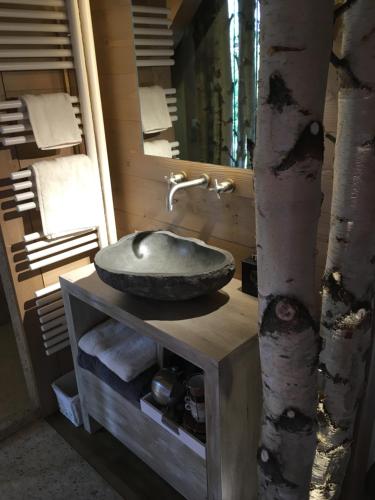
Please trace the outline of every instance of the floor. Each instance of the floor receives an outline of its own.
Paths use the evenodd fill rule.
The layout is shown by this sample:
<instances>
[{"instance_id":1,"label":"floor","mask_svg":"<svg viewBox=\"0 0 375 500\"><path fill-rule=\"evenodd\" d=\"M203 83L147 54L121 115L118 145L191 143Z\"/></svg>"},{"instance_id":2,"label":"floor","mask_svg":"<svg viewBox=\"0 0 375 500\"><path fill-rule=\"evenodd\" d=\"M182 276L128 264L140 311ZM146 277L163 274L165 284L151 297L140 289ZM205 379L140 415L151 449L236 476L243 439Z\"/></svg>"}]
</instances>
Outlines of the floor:
<instances>
[{"instance_id":1,"label":"floor","mask_svg":"<svg viewBox=\"0 0 375 500\"><path fill-rule=\"evenodd\" d=\"M70 446L64 440L46 421L37 421L10 437L0 442L0 498L6 500L87 500L91 499L106 500L120 500L122 497Z\"/></svg>"},{"instance_id":2,"label":"floor","mask_svg":"<svg viewBox=\"0 0 375 500\"><path fill-rule=\"evenodd\" d=\"M19 421L24 420L29 410L29 399L17 348L15 337L10 323L0 324L0 438L12 427Z\"/></svg>"},{"instance_id":3,"label":"floor","mask_svg":"<svg viewBox=\"0 0 375 500\"><path fill-rule=\"evenodd\" d=\"M145 464L108 432L103 429L92 435L88 434L82 427L76 429L61 414L56 414L46 420L91 466L126 500L184 500L184 497L179 494Z\"/></svg>"}]
</instances>

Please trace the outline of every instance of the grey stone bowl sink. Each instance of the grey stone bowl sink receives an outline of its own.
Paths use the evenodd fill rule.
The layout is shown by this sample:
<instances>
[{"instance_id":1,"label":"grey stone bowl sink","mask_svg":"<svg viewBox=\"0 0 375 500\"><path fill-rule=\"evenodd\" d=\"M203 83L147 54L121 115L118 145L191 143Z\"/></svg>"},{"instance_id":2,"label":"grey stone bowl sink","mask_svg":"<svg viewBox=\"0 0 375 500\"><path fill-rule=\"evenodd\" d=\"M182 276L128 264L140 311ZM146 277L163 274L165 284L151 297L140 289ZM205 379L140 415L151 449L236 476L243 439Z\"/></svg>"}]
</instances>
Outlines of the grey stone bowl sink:
<instances>
[{"instance_id":1,"label":"grey stone bowl sink","mask_svg":"<svg viewBox=\"0 0 375 500\"><path fill-rule=\"evenodd\" d=\"M229 252L207 245L203 241L192 238L185 238L168 231L147 231L134 233L124 237L114 244L100 250L95 257L95 266L98 274L102 281L116 289L136 295L159 300L185 300L214 292L226 285L233 277L235 269L234 258Z\"/></svg>"}]
</instances>

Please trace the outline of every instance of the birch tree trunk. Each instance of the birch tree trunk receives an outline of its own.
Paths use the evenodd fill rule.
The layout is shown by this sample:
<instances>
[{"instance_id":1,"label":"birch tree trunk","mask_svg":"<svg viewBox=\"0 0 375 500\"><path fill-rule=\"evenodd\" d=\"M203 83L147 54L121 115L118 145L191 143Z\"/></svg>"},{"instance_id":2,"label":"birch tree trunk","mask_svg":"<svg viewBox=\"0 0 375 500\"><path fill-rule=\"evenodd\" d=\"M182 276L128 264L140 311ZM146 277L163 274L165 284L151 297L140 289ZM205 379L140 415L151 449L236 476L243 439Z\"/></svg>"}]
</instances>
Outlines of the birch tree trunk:
<instances>
[{"instance_id":1,"label":"birch tree trunk","mask_svg":"<svg viewBox=\"0 0 375 500\"><path fill-rule=\"evenodd\" d=\"M260 75L255 171L260 337L264 408L260 447L258 452L259 474L259 498L270 500L303 500L308 498L312 466L316 444L317 369L319 346L316 316L315 257L316 236L321 200L321 170L324 146L324 137L322 123L329 59L332 42L333 0L285 0L281 2L261 0Z\"/></svg>"},{"instance_id":2,"label":"birch tree trunk","mask_svg":"<svg viewBox=\"0 0 375 500\"><path fill-rule=\"evenodd\" d=\"M338 132L335 151L334 180L329 245L323 285L323 298L321 322L321 334L323 342L319 366L322 380L318 411L319 421L318 445L313 471L311 499L335 499L339 497L349 458L357 408L365 387L366 369L371 342L371 319L373 306L375 275L375 48L375 0L346 1L339 11L343 13L343 38L341 59L334 55L333 60L341 71L341 79L338 112Z\"/></svg>"}]
</instances>

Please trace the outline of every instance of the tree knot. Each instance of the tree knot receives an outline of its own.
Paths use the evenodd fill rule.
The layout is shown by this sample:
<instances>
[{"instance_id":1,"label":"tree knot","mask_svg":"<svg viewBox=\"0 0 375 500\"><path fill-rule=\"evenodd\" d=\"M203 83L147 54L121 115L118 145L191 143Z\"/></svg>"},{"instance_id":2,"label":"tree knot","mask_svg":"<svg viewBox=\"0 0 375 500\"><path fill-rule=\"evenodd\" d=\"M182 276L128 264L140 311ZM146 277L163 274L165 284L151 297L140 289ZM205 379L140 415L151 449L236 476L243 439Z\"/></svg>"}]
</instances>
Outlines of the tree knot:
<instances>
[{"instance_id":1,"label":"tree knot","mask_svg":"<svg viewBox=\"0 0 375 500\"><path fill-rule=\"evenodd\" d=\"M260 330L260 335L266 335L271 334L276 331L286 333L298 333L310 329L317 333L317 326L306 307L299 301L293 297L283 296L277 296L272 298L264 312Z\"/></svg>"}]
</instances>

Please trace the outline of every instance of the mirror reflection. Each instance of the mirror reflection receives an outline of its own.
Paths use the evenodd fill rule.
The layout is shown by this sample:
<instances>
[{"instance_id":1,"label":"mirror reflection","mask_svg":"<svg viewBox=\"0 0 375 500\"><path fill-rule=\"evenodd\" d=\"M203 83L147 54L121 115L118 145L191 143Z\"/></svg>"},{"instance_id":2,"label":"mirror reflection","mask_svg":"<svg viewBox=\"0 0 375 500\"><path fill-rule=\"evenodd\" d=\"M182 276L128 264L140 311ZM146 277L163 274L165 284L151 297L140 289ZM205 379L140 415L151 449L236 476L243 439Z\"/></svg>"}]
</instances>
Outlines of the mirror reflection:
<instances>
[{"instance_id":1,"label":"mirror reflection","mask_svg":"<svg viewBox=\"0 0 375 500\"><path fill-rule=\"evenodd\" d=\"M259 12L257 0L158 0L152 1L140 0L133 4L133 27L136 61L138 69L139 91L145 154L243 168L251 168L255 139L258 58Z\"/></svg>"}]
</instances>

